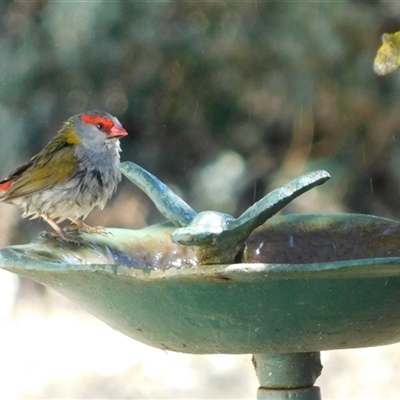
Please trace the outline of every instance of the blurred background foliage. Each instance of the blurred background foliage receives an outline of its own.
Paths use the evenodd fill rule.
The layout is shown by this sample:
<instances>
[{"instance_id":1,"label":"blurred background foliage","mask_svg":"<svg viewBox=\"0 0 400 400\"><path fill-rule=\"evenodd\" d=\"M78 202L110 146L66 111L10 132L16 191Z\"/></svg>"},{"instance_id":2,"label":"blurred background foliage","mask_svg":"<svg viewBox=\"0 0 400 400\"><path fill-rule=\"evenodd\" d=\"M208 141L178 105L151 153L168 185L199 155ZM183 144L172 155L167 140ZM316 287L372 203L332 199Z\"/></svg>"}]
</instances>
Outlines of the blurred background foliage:
<instances>
[{"instance_id":1,"label":"blurred background foliage","mask_svg":"<svg viewBox=\"0 0 400 400\"><path fill-rule=\"evenodd\" d=\"M399 29L400 7L397 2L362 1L336 2L185 2L173 1L151 2L95 2L1 1L0 7L0 116L2 131L0 137L1 175L5 176L10 170L42 148L70 115L89 109L103 109L117 115L131 135L123 141L123 160L133 160L169 184L198 210L213 208L236 215L277 185L310 169L325 168L334 176L321 197L304 205L307 211L319 212L337 210L367 213L396 218L400 216L400 155L397 137L400 126L400 73L381 78L373 73L372 63L383 32ZM125 182L105 212L92 214L88 222L129 227L139 227L162 219L145 197ZM24 235L38 227L23 220Z\"/></svg>"}]
</instances>

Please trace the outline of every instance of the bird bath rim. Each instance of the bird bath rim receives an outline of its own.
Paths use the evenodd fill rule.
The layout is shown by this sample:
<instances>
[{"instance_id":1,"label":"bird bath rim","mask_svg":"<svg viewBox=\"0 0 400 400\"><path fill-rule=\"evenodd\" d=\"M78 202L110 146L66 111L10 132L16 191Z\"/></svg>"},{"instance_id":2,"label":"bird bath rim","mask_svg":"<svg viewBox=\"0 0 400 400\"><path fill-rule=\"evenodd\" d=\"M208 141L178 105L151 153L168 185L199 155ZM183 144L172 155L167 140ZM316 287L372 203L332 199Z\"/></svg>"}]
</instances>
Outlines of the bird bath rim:
<instances>
[{"instance_id":1,"label":"bird bath rim","mask_svg":"<svg viewBox=\"0 0 400 400\"><path fill-rule=\"evenodd\" d=\"M392 256L304 263L247 263L179 266L162 269L137 268L112 264L74 264L64 265L50 260L38 245L42 239L30 245L14 246L0 251L0 262L5 269L37 281L55 289L117 330L137 340L158 348L196 354L224 353L229 354L311 352L334 349L375 346L400 342L400 245L400 226L398 222L375 217L345 214L341 215L329 214L325 215L302 215L275 217L251 235L248 241L249 252L259 249L251 243L263 237L260 233L273 232L274 239L280 228L285 234L296 234L295 243L310 230L324 244L324 233L336 238L335 232L343 231L345 235L336 243L339 247L353 237L363 243L369 238L386 240L387 254ZM134 243L136 238L141 250L147 239L158 248L168 243L173 254L188 247L172 243L168 235L174 228L168 224L136 231L113 230L114 236L110 238L92 236L92 243L121 243L120 237L125 237L125 243ZM275 246L281 254L282 243L286 243L286 252L292 250L286 236ZM376 251L367 243L364 254ZM20 249L39 250L31 256ZM299 232L294 232L294 227L299 227ZM146 259L151 253L143 253ZM82 252L93 250L84 248Z\"/></svg>"}]
</instances>

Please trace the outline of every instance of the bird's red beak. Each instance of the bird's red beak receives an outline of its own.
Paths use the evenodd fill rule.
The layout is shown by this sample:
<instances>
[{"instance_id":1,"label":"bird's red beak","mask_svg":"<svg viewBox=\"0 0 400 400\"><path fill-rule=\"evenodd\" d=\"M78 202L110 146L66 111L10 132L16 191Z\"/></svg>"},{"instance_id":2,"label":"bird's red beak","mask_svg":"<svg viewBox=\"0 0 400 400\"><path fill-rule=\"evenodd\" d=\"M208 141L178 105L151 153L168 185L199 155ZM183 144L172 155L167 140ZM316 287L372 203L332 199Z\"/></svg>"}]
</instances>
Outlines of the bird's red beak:
<instances>
[{"instance_id":1,"label":"bird's red beak","mask_svg":"<svg viewBox=\"0 0 400 400\"><path fill-rule=\"evenodd\" d=\"M115 124L115 122L113 126L110 130L108 134L108 138L118 138L123 137L128 135L127 131L121 126L123 125Z\"/></svg>"}]
</instances>

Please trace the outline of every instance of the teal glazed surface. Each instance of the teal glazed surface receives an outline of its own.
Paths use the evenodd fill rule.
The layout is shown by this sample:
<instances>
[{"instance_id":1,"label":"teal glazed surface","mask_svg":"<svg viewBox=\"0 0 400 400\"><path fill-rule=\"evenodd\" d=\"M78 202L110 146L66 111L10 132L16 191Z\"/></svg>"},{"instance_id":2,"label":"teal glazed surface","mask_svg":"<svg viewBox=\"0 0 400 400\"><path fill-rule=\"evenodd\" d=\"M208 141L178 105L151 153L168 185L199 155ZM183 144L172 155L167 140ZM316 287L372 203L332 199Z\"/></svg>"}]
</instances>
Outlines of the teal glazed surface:
<instances>
[{"instance_id":1,"label":"teal glazed surface","mask_svg":"<svg viewBox=\"0 0 400 400\"><path fill-rule=\"evenodd\" d=\"M400 226L398 222L375 217L346 214L330 215L292 215L273 218L249 236L242 263L219 265L198 265L195 254L187 247L173 243L168 236L174 227L166 225L155 226L137 231L113 230L113 237L87 236L88 246L79 246L46 237L40 238L31 244L6 248L0 251L0 263L3 268L54 288L117 330L137 340L159 348L196 354L207 353L261 353L316 352L322 350L373 346L393 343L400 340Z\"/></svg>"}]
</instances>

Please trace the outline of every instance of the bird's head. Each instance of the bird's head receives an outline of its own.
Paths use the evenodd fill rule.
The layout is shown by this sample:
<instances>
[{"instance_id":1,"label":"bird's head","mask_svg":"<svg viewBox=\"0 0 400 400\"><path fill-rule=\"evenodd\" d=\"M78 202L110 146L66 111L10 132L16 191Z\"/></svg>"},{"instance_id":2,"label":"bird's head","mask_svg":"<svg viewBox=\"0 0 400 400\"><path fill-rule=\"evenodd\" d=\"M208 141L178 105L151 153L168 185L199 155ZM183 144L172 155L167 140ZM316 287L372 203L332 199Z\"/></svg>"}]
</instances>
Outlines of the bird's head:
<instances>
[{"instance_id":1,"label":"bird's head","mask_svg":"<svg viewBox=\"0 0 400 400\"><path fill-rule=\"evenodd\" d=\"M82 145L84 147L94 149L98 146L103 146L115 141L129 134L124 129L118 119L105 111L94 110L81 113L70 118L64 127L68 131L67 140L70 144Z\"/></svg>"}]
</instances>

